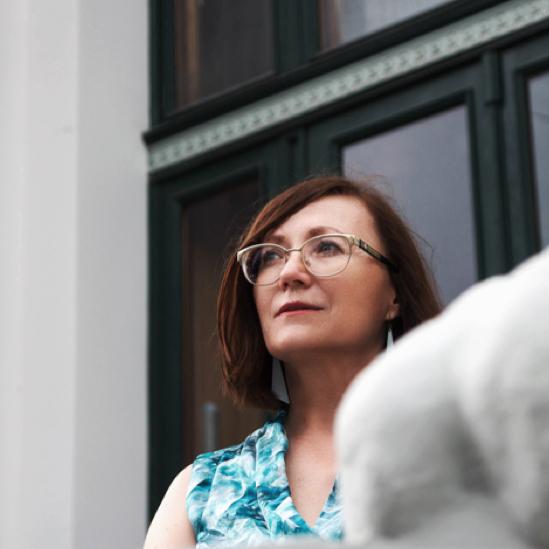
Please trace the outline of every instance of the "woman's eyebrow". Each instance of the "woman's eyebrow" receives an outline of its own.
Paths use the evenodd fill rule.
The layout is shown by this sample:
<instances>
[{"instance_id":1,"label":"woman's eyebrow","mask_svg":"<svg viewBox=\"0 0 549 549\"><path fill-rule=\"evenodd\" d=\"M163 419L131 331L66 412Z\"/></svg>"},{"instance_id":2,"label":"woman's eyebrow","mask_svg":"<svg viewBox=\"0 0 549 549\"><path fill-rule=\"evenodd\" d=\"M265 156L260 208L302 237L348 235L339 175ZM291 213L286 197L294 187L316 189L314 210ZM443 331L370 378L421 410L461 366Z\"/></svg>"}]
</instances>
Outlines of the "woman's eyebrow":
<instances>
[{"instance_id":1,"label":"woman's eyebrow","mask_svg":"<svg viewBox=\"0 0 549 549\"><path fill-rule=\"evenodd\" d=\"M305 240L314 236L333 233L339 234L344 232L334 227L324 226L316 226L309 229L305 234ZM281 244L287 243L288 238L282 235L273 234L267 236L264 241L271 243Z\"/></svg>"},{"instance_id":2,"label":"woman's eyebrow","mask_svg":"<svg viewBox=\"0 0 549 549\"><path fill-rule=\"evenodd\" d=\"M306 234L307 237L309 237L326 234L334 233L338 234L339 233L344 233L341 230L334 227L324 226L319 226L317 227L311 228Z\"/></svg>"}]
</instances>

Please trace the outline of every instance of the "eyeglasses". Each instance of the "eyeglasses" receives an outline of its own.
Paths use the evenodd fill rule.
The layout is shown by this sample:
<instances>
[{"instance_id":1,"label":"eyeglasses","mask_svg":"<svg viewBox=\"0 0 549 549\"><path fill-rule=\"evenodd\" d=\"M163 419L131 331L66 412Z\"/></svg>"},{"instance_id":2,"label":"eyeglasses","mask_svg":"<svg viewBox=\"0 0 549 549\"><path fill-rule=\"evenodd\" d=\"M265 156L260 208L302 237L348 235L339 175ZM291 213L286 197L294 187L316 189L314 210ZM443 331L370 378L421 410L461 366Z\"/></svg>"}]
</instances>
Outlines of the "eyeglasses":
<instances>
[{"instance_id":1,"label":"eyeglasses","mask_svg":"<svg viewBox=\"0 0 549 549\"><path fill-rule=\"evenodd\" d=\"M288 249L280 245L267 243L252 245L237 251L237 261L241 266L245 277L251 284L261 286L270 285L277 282L291 252L296 251L300 252L302 261L307 271L317 277L331 277L343 271L349 263L353 246L356 246L377 260L384 264L393 272L398 272L397 266L375 249L353 234L326 234L313 237L305 241L300 248Z\"/></svg>"}]
</instances>

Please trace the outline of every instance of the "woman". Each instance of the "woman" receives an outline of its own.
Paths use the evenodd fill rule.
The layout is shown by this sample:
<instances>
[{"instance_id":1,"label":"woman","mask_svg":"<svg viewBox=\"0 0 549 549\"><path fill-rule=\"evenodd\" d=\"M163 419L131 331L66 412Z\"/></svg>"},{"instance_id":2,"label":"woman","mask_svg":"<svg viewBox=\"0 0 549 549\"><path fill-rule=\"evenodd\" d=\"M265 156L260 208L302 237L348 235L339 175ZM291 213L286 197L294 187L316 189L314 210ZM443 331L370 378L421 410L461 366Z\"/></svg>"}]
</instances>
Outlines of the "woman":
<instances>
[{"instance_id":1,"label":"woman","mask_svg":"<svg viewBox=\"0 0 549 549\"><path fill-rule=\"evenodd\" d=\"M286 190L266 204L241 237L238 253L229 259L221 285L218 303L218 330L221 343L224 385L237 403L279 411L276 418L251 434L241 445L199 456L192 465L184 469L172 483L149 529L145 549L178 547L196 543L203 546L225 543L256 544L288 535L315 535L328 540L341 539L342 535L333 443L333 419L339 400L355 375L385 348L387 344L441 310L432 280L408 228L381 193L365 182L358 184L343 177L331 176L306 180ZM272 380L280 360L290 404L283 403L272 389Z\"/></svg>"}]
</instances>

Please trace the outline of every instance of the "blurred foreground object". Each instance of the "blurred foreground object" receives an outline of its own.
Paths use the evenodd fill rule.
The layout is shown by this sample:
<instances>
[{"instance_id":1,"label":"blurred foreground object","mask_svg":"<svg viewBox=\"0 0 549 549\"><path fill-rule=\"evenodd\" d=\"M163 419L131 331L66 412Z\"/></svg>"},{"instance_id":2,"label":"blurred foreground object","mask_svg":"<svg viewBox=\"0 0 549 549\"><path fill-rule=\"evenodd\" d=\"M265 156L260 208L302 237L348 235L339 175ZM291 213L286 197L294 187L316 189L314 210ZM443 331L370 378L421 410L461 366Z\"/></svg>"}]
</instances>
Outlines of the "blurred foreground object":
<instances>
[{"instance_id":1,"label":"blurred foreground object","mask_svg":"<svg viewBox=\"0 0 549 549\"><path fill-rule=\"evenodd\" d=\"M510 548L549 547L549 248L505 276L491 278L467 290L441 316L419 327L362 372L347 391L339 410L336 423L346 541L377 549L383 547L487 547Z\"/></svg>"}]
</instances>

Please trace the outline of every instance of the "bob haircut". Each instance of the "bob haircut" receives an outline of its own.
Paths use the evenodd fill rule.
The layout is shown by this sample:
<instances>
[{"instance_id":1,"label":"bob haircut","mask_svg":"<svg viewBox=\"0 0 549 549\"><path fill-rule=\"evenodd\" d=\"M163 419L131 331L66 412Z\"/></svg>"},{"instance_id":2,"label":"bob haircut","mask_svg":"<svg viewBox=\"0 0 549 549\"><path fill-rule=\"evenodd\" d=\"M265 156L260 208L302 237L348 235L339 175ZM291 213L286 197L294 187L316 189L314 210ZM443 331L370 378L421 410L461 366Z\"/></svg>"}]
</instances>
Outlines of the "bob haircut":
<instances>
[{"instance_id":1,"label":"bob haircut","mask_svg":"<svg viewBox=\"0 0 549 549\"><path fill-rule=\"evenodd\" d=\"M238 249L263 242L266 235L278 227L287 219L307 205L321 198L334 195L356 197L363 202L372 216L387 256L399 269L398 273L389 272L400 307L400 315L392 323L394 341L416 326L438 314L442 308L431 273L419 251L411 231L390 203L388 198L375 188L371 179L356 181L340 176L319 176L302 181L288 188L269 201L252 220L244 231L238 243ZM217 320L220 345L224 388L238 406L249 405L265 409L275 410L284 406L271 391L272 358L265 345L253 296L253 287L245 278L236 259L236 253L232 253L228 259L222 279L217 304Z\"/></svg>"}]
</instances>

